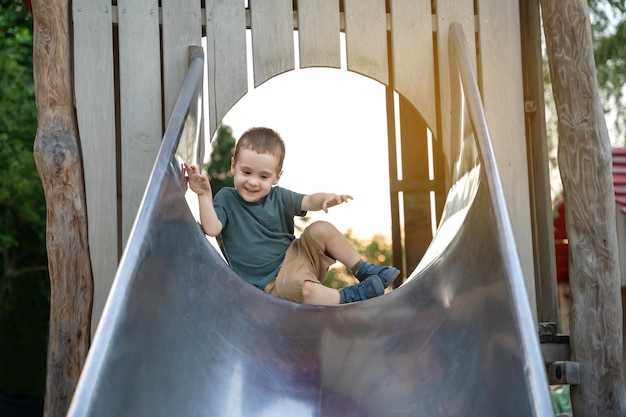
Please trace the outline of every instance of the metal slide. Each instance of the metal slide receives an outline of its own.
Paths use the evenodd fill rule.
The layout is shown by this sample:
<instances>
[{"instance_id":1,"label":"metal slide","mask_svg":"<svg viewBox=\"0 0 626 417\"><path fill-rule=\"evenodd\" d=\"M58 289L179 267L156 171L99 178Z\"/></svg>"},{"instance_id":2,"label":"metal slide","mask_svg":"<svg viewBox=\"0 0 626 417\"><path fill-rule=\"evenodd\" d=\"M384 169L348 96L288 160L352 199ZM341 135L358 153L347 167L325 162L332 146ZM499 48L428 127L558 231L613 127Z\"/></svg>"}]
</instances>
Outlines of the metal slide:
<instances>
[{"instance_id":1,"label":"metal slide","mask_svg":"<svg viewBox=\"0 0 626 417\"><path fill-rule=\"evenodd\" d=\"M70 409L69 416L161 416L258 417L369 416L373 417L496 416L554 416L537 337L481 107L473 79L462 58L463 44L453 26L450 47L462 56L453 62L465 94L473 129L455 127L458 132L470 130L476 135L459 140L460 157L452 164L452 185L441 226L420 266L401 287L376 299L333 307L299 305L274 298L253 287L234 274L204 236L184 200L179 165L174 155L181 127L172 139L166 136Z\"/></svg>"}]
</instances>

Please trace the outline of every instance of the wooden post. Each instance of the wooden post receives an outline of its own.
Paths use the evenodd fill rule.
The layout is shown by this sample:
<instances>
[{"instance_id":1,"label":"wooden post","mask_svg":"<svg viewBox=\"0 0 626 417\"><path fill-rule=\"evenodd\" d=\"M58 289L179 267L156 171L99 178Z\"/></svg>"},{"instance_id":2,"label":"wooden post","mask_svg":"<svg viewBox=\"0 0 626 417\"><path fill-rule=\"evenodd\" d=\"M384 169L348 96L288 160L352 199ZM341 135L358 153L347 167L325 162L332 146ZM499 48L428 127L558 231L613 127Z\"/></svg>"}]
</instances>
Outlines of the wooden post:
<instances>
[{"instance_id":1,"label":"wooden post","mask_svg":"<svg viewBox=\"0 0 626 417\"><path fill-rule=\"evenodd\" d=\"M38 127L34 147L36 165L43 184L47 207L47 233L46 238L51 289L51 301L46 391L44 415L50 417L66 416L90 343L90 320L93 297L93 282L88 247L87 223L83 171L73 105L70 28L68 0L32 0L34 23L34 78L38 119Z\"/></svg>"},{"instance_id":2,"label":"wooden post","mask_svg":"<svg viewBox=\"0 0 626 417\"><path fill-rule=\"evenodd\" d=\"M612 158L610 142L599 95L592 43L589 12L586 0L541 0L543 20L554 96L559 120L558 125L559 138L558 157L566 204L566 228L569 241L571 304L570 329L571 359L580 364L581 377L580 384L571 386L572 407L575 417L614 417L626 415L622 362L622 320L617 236L615 222L615 200L612 173Z\"/></svg>"},{"instance_id":3,"label":"wooden post","mask_svg":"<svg viewBox=\"0 0 626 417\"><path fill-rule=\"evenodd\" d=\"M529 158L530 203L536 283L535 291L538 321L543 323L550 322L558 323L558 299L556 273L555 248L552 211L550 194L549 161L546 132L544 89L541 46L541 21L539 0L520 0L520 17L521 33L526 34L522 38L522 57L527 146Z\"/></svg>"}]
</instances>

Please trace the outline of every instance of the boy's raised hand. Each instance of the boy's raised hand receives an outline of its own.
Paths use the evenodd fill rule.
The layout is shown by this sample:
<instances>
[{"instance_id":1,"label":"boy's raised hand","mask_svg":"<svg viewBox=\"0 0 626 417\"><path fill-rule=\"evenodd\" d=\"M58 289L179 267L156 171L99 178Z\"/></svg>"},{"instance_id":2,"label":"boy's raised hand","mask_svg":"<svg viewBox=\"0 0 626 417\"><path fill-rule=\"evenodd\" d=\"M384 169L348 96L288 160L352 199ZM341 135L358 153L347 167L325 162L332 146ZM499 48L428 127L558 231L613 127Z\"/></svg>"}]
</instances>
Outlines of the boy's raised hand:
<instances>
[{"instance_id":1,"label":"boy's raised hand","mask_svg":"<svg viewBox=\"0 0 626 417\"><path fill-rule=\"evenodd\" d=\"M325 213L327 213L329 208L335 206L353 199L351 195L347 195L343 194L340 195L334 194L327 197L322 204L322 209L323 209Z\"/></svg>"},{"instance_id":2,"label":"boy's raised hand","mask_svg":"<svg viewBox=\"0 0 626 417\"><path fill-rule=\"evenodd\" d=\"M206 194L211 195L211 186L207 176L202 174L199 170L195 165L187 164L185 161L184 165L184 169L187 175L189 187L190 187L192 191L199 195L203 195Z\"/></svg>"}]
</instances>

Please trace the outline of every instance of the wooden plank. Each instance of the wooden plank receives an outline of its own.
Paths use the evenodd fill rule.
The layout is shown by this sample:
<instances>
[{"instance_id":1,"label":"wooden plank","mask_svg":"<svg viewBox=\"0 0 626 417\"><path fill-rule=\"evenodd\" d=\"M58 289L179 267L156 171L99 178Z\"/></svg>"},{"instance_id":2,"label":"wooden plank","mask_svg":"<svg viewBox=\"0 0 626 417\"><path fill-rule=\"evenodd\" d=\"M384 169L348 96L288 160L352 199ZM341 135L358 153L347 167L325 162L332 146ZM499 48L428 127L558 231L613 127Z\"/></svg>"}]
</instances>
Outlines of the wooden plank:
<instances>
[{"instance_id":1,"label":"wooden plank","mask_svg":"<svg viewBox=\"0 0 626 417\"><path fill-rule=\"evenodd\" d=\"M115 102L113 46L111 0L78 0L73 2L74 52L74 74L76 111L83 159L89 234L89 244L94 280L94 298L91 327L92 334L97 325L112 281L116 271L119 258L118 211L116 164Z\"/></svg>"},{"instance_id":2,"label":"wooden plank","mask_svg":"<svg viewBox=\"0 0 626 417\"><path fill-rule=\"evenodd\" d=\"M122 200L122 243L125 244L130 232L148 181L152 166L156 158L162 137L162 121L161 76L159 28L158 0L118 0L119 65L120 107L121 190Z\"/></svg>"},{"instance_id":3,"label":"wooden plank","mask_svg":"<svg viewBox=\"0 0 626 417\"><path fill-rule=\"evenodd\" d=\"M248 92L247 70L246 25L246 17L244 4L239 0L206 0L206 43L207 55L206 60L208 79L208 89L209 120L208 127L212 138L223 117L236 102Z\"/></svg>"},{"instance_id":4,"label":"wooden plank","mask_svg":"<svg viewBox=\"0 0 626 417\"><path fill-rule=\"evenodd\" d=\"M200 3L196 0L162 0L162 40L163 48L162 59L163 75L164 119L166 126L171 114L188 68L188 54L190 45L201 45L202 27Z\"/></svg>"},{"instance_id":5,"label":"wooden plank","mask_svg":"<svg viewBox=\"0 0 626 417\"><path fill-rule=\"evenodd\" d=\"M50 284L50 311L44 416L59 416L66 415L89 349L90 341L90 320L93 292L93 283L89 252L86 200L83 163L74 110L72 76L72 44L69 2L58 0L32 0L33 22L33 72L38 120L33 152L38 172L41 178L46 202L46 243Z\"/></svg>"},{"instance_id":6,"label":"wooden plank","mask_svg":"<svg viewBox=\"0 0 626 417\"><path fill-rule=\"evenodd\" d=\"M422 181L429 184L429 172L428 139L427 126L411 103L406 98L400 98L399 103L400 130L401 146L402 179L403 185L412 181ZM406 184L403 188L404 216L404 241L407 271L414 271L432 240L431 206L430 193L432 188L425 190L409 190Z\"/></svg>"},{"instance_id":7,"label":"wooden plank","mask_svg":"<svg viewBox=\"0 0 626 417\"><path fill-rule=\"evenodd\" d=\"M448 36L450 24L454 21L460 22L463 28L472 60L476 69L475 47L476 49L473 0L436 0L437 44L438 70L440 94L439 98L440 102L441 130L438 136L441 140L442 149L446 160L446 178L448 178L453 161L457 159L458 147L454 149L450 139L451 121L449 117L451 113L451 106L450 75L448 53Z\"/></svg>"},{"instance_id":8,"label":"wooden plank","mask_svg":"<svg viewBox=\"0 0 626 417\"><path fill-rule=\"evenodd\" d=\"M406 98L420 113L435 136L437 136L437 113L435 91L435 71L431 0L391 0L391 30L393 69L393 81L395 90Z\"/></svg>"},{"instance_id":9,"label":"wooden plank","mask_svg":"<svg viewBox=\"0 0 626 417\"><path fill-rule=\"evenodd\" d=\"M386 116L387 134L388 165L390 188L389 192L391 215L391 229L393 265L401 268L402 272L402 281L406 279L407 275L407 269L404 261L403 250L403 242L400 209L400 195L393 183L398 182L398 163L396 125L396 113L393 88L386 86L385 91ZM400 285L394 283L394 288Z\"/></svg>"},{"instance_id":10,"label":"wooden plank","mask_svg":"<svg viewBox=\"0 0 626 417\"><path fill-rule=\"evenodd\" d=\"M536 315L535 277L532 240L529 196L528 163L525 130L523 85L521 51L519 4L517 0L478 0L479 42L483 102L506 200L533 314Z\"/></svg>"},{"instance_id":11,"label":"wooden plank","mask_svg":"<svg viewBox=\"0 0 626 417\"><path fill-rule=\"evenodd\" d=\"M301 68L319 66L323 67L340 68L340 21L339 0L318 0L316 1L302 1L298 3L298 11L299 57Z\"/></svg>"},{"instance_id":12,"label":"wooden plank","mask_svg":"<svg viewBox=\"0 0 626 417\"><path fill-rule=\"evenodd\" d=\"M520 32L524 34L521 44L524 85L526 140L528 144L530 201L536 282L537 316L539 322L559 322L558 313L557 269L556 264L550 177L549 159L547 142L544 94L544 79L542 57L540 11L539 3L535 0L520 0Z\"/></svg>"},{"instance_id":13,"label":"wooden plank","mask_svg":"<svg viewBox=\"0 0 626 417\"><path fill-rule=\"evenodd\" d=\"M387 45L387 25L385 0L344 0L345 20L347 69L356 72L388 85L389 79Z\"/></svg>"},{"instance_id":14,"label":"wooden plank","mask_svg":"<svg viewBox=\"0 0 626 417\"><path fill-rule=\"evenodd\" d=\"M265 0L250 2L251 17L252 48L254 75L254 86L256 87L274 76L293 69L295 65L293 31L293 12L291 0Z\"/></svg>"}]
</instances>

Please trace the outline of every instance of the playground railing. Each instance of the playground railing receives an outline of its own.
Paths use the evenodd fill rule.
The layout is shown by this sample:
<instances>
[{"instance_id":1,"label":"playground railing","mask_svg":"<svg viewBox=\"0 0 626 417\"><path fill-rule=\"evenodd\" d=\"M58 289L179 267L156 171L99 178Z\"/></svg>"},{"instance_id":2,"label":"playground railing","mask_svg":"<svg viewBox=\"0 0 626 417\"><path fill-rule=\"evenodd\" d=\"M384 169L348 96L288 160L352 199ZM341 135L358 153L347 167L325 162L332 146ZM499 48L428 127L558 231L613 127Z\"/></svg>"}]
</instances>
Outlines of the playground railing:
<instances>
[{"instance_id":1,"label":"playground railing","mask_svg":"<svg viewBox=\"0 0 626 417\"><path fill-rule=\"evenodd\" d=\"M540 365L543 361L537 334L525 285L521 265L501 182L492 141L488 127L479 88L472 67L462 27L458 22L452 22L449 31L449 55L452 108L451 143L456 143L460 147L477 147L479 152L471 152L466 149L459 153L459 158L453 166L452 178L458 178L474 166L469 160L473 154L479 159L485 173L484 178L491 196L493 209L496 214L494 227L502 238L498 240L503 255L503 267L510 279L508 280L512 306L521 335L520 342L525 345L523 349L526 363L539 365L527 367L530 392L535 392L546 385L546 375ZM535 395L535 401L531 402L536 408L537 415L543 415L542 410L550 410L552 406L546 395ZM470 141L467 133L470 129L474 140ZM468 115L470 124L466 129L466 115Z\"/></svg>"}]
</instances>

